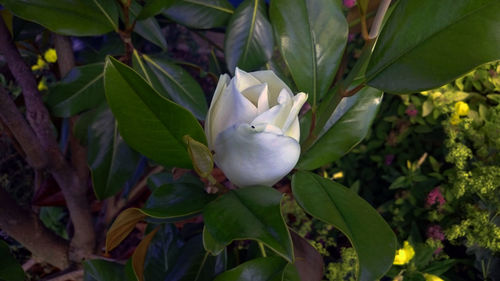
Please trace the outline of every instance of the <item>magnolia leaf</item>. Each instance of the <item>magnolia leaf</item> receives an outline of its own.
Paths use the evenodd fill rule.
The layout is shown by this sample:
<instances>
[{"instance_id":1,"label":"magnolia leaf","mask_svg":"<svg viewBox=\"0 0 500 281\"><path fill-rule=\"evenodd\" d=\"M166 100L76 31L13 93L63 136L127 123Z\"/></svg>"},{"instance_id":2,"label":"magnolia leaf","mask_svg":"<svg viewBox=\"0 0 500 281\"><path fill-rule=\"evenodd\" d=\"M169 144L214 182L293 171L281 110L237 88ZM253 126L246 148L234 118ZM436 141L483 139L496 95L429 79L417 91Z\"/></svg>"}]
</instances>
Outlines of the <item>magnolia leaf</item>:
<instances>
[{"instance_id":1,"label":"magnolia leaf","mask_svg":"<svg viewBox=\"0 0 500 281\"><path fill-rule=\"evenodd\" d=\"M138 222L145 219L146 215L137 208L128 208L119 214L110 228L107 233L106 236L105 252L107 253L113 249L121 243L130 233L135 227Z\"/></svg>"},{"instance_id":2,"label":"magnolia leaf","mask_svg":"<svg viewBox=\"0 0 500 281\"><path fill-rule=\"evenodd\" d=\"M144 265L149 245L157 232L159 228L157 227L143 238L139 244L136 248L132 257L132 265L135 275L138 280L139 281L144 281Z\"/></svg>"}]
</instances>

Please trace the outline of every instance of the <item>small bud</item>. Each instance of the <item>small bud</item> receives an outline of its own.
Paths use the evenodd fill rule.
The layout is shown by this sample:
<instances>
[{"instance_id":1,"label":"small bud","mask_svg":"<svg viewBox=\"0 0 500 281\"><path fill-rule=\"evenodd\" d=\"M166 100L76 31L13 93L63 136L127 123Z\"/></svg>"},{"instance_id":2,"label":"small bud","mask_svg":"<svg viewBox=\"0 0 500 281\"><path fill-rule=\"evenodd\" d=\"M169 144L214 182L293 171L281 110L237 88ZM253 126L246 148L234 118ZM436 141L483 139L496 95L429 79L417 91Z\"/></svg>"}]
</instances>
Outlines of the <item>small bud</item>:
<instances>
[{"instance_id":1,"label":"small bud","mask_svg":"<svg viewBox=\"0 0 500 281\"><path fill-rule=\"evenodd\" d=\"M188 151L193 164L195 170L201 177L206 178L212 178L211 173L213 169L214 164L213 163L213 159L212 154L209 150L208 147L187 135L183 137L183 138L187 145Z\"/></svg>"}]
</instances>

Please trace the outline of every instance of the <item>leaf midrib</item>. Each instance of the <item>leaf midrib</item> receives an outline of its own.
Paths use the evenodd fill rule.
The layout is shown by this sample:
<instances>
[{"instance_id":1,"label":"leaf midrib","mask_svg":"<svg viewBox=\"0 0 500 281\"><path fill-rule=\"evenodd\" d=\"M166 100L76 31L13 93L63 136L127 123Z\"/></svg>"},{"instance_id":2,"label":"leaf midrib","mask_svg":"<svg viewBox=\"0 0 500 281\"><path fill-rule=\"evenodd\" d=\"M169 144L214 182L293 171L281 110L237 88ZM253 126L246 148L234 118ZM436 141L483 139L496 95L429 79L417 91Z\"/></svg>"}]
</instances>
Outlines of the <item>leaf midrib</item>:
<instances>
[{"instance_id":1,"label":"leaf midrib","mask_svg":"<svg viewBox=\"0 0 500 281\"><path fill-rule=\"evenodd\" d=\"M247 60L246 59L252 38L254 29L255 28L256 18L258 8L258 4L259 0L254 0L254 4L251 22L249 32L247 39L245 43L244 51L242 57L243 60Z\"/></svg>"},{"instance_id":2,"label":"leaf midrib","mask_svg":"<svg viewBox=\"0 0 500 281\"><path fill-rule=\"evenodd\" d=\"M311 19L309 13L308 1L305 2L306 7L308 28L310 36L311 50L312 55L311 56L313 76L313 107L314 109L316 105L317 87L317 56L315 46L316 46L316 42L315 33L312 29ZM317 1L319 0L314 0Z\"/></svg>"},{"instance_id":3,"label":"leaf midrib","mask_svg":"<svg viewBox=\"0 0 500 281\"><path fill-rule=\"evenodd\" d=\"M139 98L144 105L159 121L166 130L165 131L167 134L171 136L171 138L175 140L179 146L179 147L183 147L184 145L171 131L169 128L157 114L156 112L150 109L150 108L142 96L137 94L134 88L128 80L123 77L121 73L114 64L114 63L110 61L112 65L112 66L120 77L121 80L125 81L125 83L131 88L134 93L135 96ZM159 94L144 80L144 78L137 74L137 76L145 82L157 96L176 106L176 104L170 101Z\"/></svg>"},{"instance_id":4,"label":"leaf midrib","mask_svg":"<svg viewBox=\"0 0 500 281\"><path fill-rule=\"evenodd\" d=\"M200 2L193 0L184 0L185 2L197 5L204 6L208 8L209 8L221 11L229 14L233 14L235 12L231 10L230 9L219 6L214 5L201 2Z\"/></svg>"},{"instance_id":5,"label":"leaf midrib","mask_svg":"<svg viewBox=\"0 0 500 281\"><path fill-rule=\"evenodd\" d=\"M431 34L416 44L403 51L400 55L395 57L386 64L381 67L380 70L367 77L365 81L369 81L375 78L379 74L383 72L392 65L398 60L407 55L413 50L417 48L424 43L428 42L430 38L436 37L439 34L443 32L451 26L456 24L490 5L499 4L492 1L483 6L469 12L458 18L454 21L442 27L442 28Z\"/></svg>"},{"instance_id":6,"label":"leaf midrib","mask_svg":"<svg viewBox=\"0 0 500 281\"><path fill-rule=\"evenodd\" d=\"M196 104L197 99L196 99L191 95L189 91L178 82L175 80L173 76L169 73L153 60L148 56L144 55L143 54L144 59L166 76L171 81L179 88L181 89L181 90L185 95L185 96L189 97L190 100Z\"/></svg>"},{"instance_id":7,"label":"leaf midrib","mask_svg":"<svg viewBox=\"0 0 500 281\"><path fill-rule=\"evenodd\" d=\"M80 94L86 90L98 81L104 77L104 71L87 83L80 89L63 102L62 104L65 105L76 99L78 99Z\"/></svg>"}]
</instances>

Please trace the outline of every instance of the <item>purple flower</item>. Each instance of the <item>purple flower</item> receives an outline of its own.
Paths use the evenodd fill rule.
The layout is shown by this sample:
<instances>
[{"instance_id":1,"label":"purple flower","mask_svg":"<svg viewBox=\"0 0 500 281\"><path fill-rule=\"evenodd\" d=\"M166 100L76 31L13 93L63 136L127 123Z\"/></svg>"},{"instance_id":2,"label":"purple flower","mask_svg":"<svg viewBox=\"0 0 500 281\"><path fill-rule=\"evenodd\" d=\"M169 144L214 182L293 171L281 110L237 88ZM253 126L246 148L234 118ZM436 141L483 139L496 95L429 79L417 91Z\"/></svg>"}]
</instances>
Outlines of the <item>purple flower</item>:
<instances>
[{"instance_id":1,"label":"purple flower","mask_svg":"<svg viewBox=\"0 0 500 281\"><path fill-rule=\"evenodd\" d=\"M413 104L410 104L405 111L406 114L410 117L414 117L418 114L418 110L416 108Z\"/></svg>"},{"instance_id":2,"label":"purple flower","mask_svg":"<svg viewBox=\"0 0 500 281\"><path fill-rule=\"evenodd\" d=\"M343 3L346 8L351 8L355 6L356 4L356 0L343 0Z\"/></svg>"},{"instance_id":3,"label":"purple flower","mask_svg":"<svg viewBox=\"0 0 500 281\"><path fill-rule=\"evenodd\" d=\"M435 204L439 204L439 208L441 208L446 202L446 201L440 190L439 186L429 192L429 193L426 200L426 204L429 206L431 206Z\"/></svg>"},{"instance_id":4,"label":"purple flower","mask_svg":"<svg viewBox=\"0 0 500 281\"><path fill-rule=\"evenodd\" d=\"M443 241L445 238L444 232L443 232L441 227L439 226L441 225L432 225L428 227L427 232L427 237L436 240Z\"/></svg>"}]
</instances>

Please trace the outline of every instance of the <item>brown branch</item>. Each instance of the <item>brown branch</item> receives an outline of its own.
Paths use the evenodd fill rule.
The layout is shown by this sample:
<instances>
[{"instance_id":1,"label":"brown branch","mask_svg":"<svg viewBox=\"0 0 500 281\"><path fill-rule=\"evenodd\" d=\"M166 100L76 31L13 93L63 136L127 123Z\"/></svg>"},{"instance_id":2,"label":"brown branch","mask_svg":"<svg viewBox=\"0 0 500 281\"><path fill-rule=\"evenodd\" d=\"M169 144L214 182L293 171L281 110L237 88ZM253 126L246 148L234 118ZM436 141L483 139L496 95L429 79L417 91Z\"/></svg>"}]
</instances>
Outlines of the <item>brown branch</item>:
<instances>
[{"instance_id":1,"label":"brown branch","mask_svg":"<svg viewBox=\"0 0 500 281\"><path fill-rule=\"evenodd\" d=\"M73 262L78 262L92 254L95 242L95 237L89 205L87 198L87 185L78 176L75 170L69 165L58 147L57 141L52 130L51 122L49 113L47 109L44 105L40 94L37 89L37 84L35 78L30 70L23 60L12 39L3 19L0 18L0 51L3 55L11 72L22 89L26 107L26 116L35 134L40 142L41 148L46 151L48 164L47 169L52 175L60 187L66 200L71 219L75 228L74 235L71 240L69 257Z\"/></svg>"},{"instance_id":2,"label":"brown branch","mask_svg":"<svg viewBox=\"0 0 500 281\"><path fill-rule=\"evenodd\" d=\"M46 278L41 281L59 281L76 280L78 281L83 280L84 275L84 271L81 269L69 269L69 270L61 272L59 272L56 274L52 276Z\"/></svg>"},{"instance_id":3,"label":"brown branch","mask_svg":"<svg viewBox=\"0 0 500 281\"><path fill-rule=\"evenodd\" d=\"M10 131L18 142L26 155L29 164L36 169L44 168L47 164L46 153L39 145L37 138L31 128L26 122L24 118L17 108L14 102L5 90L0 86L0 116L5 126L7 126Z\"/></svg>"},{"instance_id":4,"label":"brown branch","mask_svg":"<svg viewBox=\"0 0 500 281\"><path fill-rule=\"evenodd\" d=\"M71 161L81 181L86 185L89 175L89 171L86 159L87 159L87 153L86 148L81 145L78 139L74 136L73 132L74 124L78 119L78 115L70 118L70 131L69 140L71 155ZM65 77L75 66L75 62L74 53L72 47L71 39L65 36L54 34L54 41L55 47L58 57L58 64L61 77Z\"/></svg>"},{"instance_id":5,"label":"brown branch","mask_svg":"<svg viewBox=\"0 0 500 281\"><path fill-rule=\"evenodd\" d=\"M72 45L71 39L68 37L56 34L53 34L53 38L58 59L58 64L61 78L67 75L71 69L75 66L75 60Z\"/></svg>"},{"instance_id":6,"label":"brown branch","mask_svg":"<svg viewBox=\"0 0 500 281\"><path fill-rule=\"evenodd\" d=\"M36 258L47 262L59 268L63 269L68 266L68 242L56 235L46 228L34 213L22 208L0 187L0 228L6 232L10 236L14 238L30 251Z\"/></svg>"}]
</instances>

